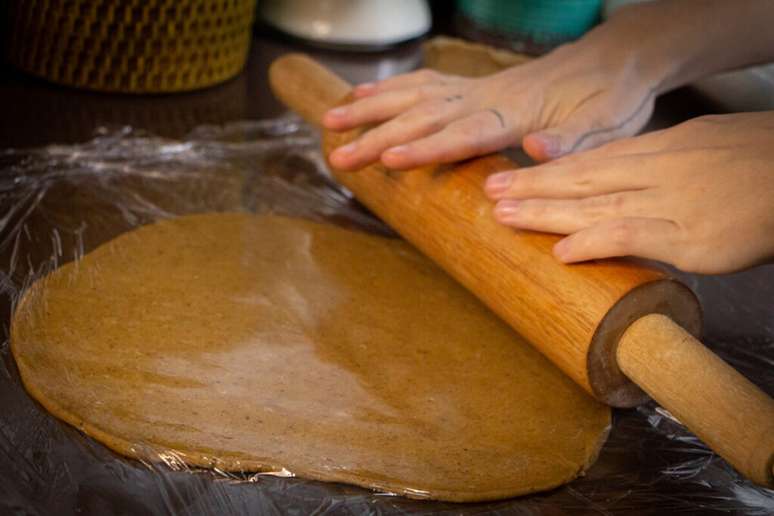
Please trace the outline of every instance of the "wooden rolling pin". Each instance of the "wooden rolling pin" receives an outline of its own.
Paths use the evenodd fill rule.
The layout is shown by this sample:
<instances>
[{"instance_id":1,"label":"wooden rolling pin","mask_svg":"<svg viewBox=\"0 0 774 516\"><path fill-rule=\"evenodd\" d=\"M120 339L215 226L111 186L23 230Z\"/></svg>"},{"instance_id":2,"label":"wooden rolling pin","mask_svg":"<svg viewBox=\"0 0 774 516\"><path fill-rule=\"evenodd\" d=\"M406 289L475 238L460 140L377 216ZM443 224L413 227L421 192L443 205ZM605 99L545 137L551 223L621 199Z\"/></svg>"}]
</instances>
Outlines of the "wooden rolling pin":
<instances>
[{"instance_id":1,"label":"wooden rolling pin","mask_svg":"<svg viewBox=\"0 0 774 516\"><path fill-rule=\"evenodd\" d=\"M697 299L688 288L655 270L624 260L603 260L567 266L554 259L551 251L559 236L511 229L497 223L492 216L492 203L484 196L483 185L487 175L519 166L502 155L496 154L449 166L430 166L397 173L376 163L357 172L332 171L337 180L383 220L465 286L583 388L599 400L616 407L630 407L646 401L649 394L745 476L762 485L774 486L774 401L693 337L699 333L701 313ZM323 113L346 99L352 86L303 54L288 54L274 61L268 74L275 95L309 122L320 127ZM362 130L339 133L323 131L324 154L356 137Z\"/></svg>"}]
</instances>

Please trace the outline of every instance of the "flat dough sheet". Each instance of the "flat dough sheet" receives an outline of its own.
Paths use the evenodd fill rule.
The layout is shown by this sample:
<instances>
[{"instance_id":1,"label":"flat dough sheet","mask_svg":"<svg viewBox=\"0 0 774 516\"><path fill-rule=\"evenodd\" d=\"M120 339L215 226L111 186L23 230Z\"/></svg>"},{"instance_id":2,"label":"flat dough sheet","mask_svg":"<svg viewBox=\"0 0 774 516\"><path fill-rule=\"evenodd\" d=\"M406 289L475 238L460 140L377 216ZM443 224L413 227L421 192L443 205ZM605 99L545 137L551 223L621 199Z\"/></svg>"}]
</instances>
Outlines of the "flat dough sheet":
<instances>
[{"instance_id":1,"label":"flat dough sheet","mask_svg":"<svg viewBox=\"0 0 774 516\"><path fill-rule=\"evenodd\" d=\"M277 471L283 468L306 478L345 482L411 496L456 501L498 499L551 488L574 479L595 460L610 425L610 410L592 399L442 271L404 242L302 220L276 216L229 213L186 216L141 227L106 243L82 259L59 268L26 291L12 320L12 350L27 390L52 413L124 455L155 460L170 451L189 464L232 471Z\"/></svg>"}]
</instances>

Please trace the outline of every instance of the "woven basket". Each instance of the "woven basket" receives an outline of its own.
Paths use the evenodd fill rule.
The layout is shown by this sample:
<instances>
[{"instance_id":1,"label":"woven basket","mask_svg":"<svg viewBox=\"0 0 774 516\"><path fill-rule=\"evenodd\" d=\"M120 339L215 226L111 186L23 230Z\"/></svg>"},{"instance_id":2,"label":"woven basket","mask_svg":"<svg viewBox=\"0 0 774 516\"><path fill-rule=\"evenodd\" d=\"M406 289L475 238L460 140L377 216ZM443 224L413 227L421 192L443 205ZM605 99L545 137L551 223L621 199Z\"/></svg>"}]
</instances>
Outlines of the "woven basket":
<instances>
[{"instance_id":1,"label":"woven basket","mask_svg":"<svg viewBox=\"0 0 774 516\"><path fill-rule=\"evenodd\" d=\"M8 60L23 70L56 83L93 90L132 93L162 93L192 90L214 85L235 76L244 65L249 47L255 0L10 0L9 23L9 40L6 46Z\"/></svg>"}]
</instances>

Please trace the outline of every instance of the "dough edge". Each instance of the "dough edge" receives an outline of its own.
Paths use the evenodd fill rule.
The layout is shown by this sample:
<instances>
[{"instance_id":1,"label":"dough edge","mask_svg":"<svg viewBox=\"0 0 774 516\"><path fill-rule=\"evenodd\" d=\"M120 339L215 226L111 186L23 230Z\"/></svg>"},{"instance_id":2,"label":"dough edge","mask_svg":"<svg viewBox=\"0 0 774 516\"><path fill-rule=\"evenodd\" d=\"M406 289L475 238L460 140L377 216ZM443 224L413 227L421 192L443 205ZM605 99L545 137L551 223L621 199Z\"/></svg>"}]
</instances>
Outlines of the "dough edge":
<instances>
[{"instance_id":1,"label":"dough edge","mask_svg":"<svg viewBox=\"0 0 774 516\"><path fill-rule=\"evenodd\" d=\"M607 410L607 423L586 462L578 465L565 476L555 481L509 489L499 489L487 491L468 491L435 489L431 491L426 491L403 487L396 483L385 481L374 481L364 476L340 470L325 471L312 469L296 468L291 464L280 465L253 459L242 460L237 456L222 454L222 458L209 457L200 452L184 449L167 447L159 443L133 443L125 439L84 420L52 399L47 398L34 382L35 376L19 349L16 319L18 313L23 313L25 305L36 291L40 289L48 276L54 273L63 274L73 267L75 262L68 262L34 281L23 293L12 314L9 347L18 369L23 386L29 395L52 415L74 427L113 451L125 457L142 462L166 463L160 453L169 452L182 459L186 466L193 469L221 470L236 473L263 473L269 475L273 472L286 471L299 478L327 482L351 484L377 492L403 496L411 499L469 503L501 500L554 489L583 475L588 468L595 463L611 429L611 412ZM97 246L89 254L94 253L104 246L138 229L170 219L163 219L135 228ZM245 212L225 212L230 213L241 213L253 216L277 216L272 214L257 214ZM137 448L153 450L152 454L144 453ZM347 231L357 231L341 228ZM309 221L318 224L324 223Z\"/></svg>"}]
</instances>

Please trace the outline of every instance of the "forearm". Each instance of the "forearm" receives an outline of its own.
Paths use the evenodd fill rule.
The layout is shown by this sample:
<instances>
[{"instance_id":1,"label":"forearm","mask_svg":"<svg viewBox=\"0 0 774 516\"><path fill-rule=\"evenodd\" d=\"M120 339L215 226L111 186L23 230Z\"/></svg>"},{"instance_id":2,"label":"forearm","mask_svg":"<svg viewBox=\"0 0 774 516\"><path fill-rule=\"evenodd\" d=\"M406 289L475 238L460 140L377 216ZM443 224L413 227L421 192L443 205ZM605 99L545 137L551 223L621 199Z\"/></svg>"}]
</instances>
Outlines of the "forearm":
<instances>
[{"instance_id":1,"label":"forearm","mask_svg":"<svg viewBox=\"0 0 774 516\"><path fill-rule=\"evenodd\" d=\"M637 68L640 76L651 80L655 93L662 93L714 73L774 60L774 0L659 0L622 9L576 44L600 55L600 59L606 59L605 54L614 54L628 64Z\"/></svg>"}]
</instances>

